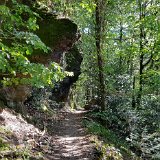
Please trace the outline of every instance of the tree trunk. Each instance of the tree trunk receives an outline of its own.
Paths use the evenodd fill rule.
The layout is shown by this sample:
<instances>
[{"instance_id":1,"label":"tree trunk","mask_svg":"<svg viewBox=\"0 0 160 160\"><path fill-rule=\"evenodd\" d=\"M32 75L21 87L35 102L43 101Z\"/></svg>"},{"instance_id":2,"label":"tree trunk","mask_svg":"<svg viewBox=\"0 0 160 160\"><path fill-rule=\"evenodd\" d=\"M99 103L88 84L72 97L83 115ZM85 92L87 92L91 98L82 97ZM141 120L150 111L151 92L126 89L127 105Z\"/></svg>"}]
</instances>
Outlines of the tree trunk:
<instances>
[{"instance_id":1,"label":"tree trunk","mask_svg":"<svg viewBox=\"0 0 160 160\"><path fill-rule=\"evenodd\" d=\"M103 0L102 1L102 2L99 0L95 0L96 5L95 22L95 33L96 47L97 59L98 69L99 85L100 85L99 88L99 96L101 108L101 111L105 111L105 84L104 75L103 66L102 49L102 30L103 26L102 22L103 24L102 18L105 18L100 16L104 15L100 13L103 12L103 8L102 10L101 5L103 1Z\"/></svg>"},{"instance_id":2,"label":"tree trunk","mask_svg":"<svg viewBox=\"0 0 160 160\"><path fill-rule=\"evenodd\" d=\"M120 46L120 50L122 50L122 46L123 34L123 29L122 22L120 22L120 27L119 40ZM119 66L120 74L122 71L122 65L123 67L122 62L122 55L120 55L119 60Z\"/></svg>"},{"instance_id":3,"label":"tree trunk","mask_svg":"<svg viewBox=\"0 0 160 160\"><path fill-rule=\"evenodd\" d=\"M139 64L139 89L137 99L137 107L139 107L141 102L142 93L143 87L143 71L144 65L143 67L144 55L143 50L144 46L143 45L143 41L145 38L144 28L143 24L141 24L140 25L140 35L139 39L140 37L139 48L140 55ZM141 0L138 1L139 5L139 9L140 13L139 14L139 19L140 23L143 23L141 22L144 17L145 16L143 12L145 11L143 11L144 7L143 9L143 5L141 1Z\"/></svg>"},{"instance_id":4,"label":"tree trunk","mask_svg":"<svg viewBox=\"0 0 160 160\"><path fill-rule=\"evenodd\" d=\"M134 109L136 106L135 93L135 76L133 76L133 80L132 89L132 108Z\"/></svg>"}]
</instances>

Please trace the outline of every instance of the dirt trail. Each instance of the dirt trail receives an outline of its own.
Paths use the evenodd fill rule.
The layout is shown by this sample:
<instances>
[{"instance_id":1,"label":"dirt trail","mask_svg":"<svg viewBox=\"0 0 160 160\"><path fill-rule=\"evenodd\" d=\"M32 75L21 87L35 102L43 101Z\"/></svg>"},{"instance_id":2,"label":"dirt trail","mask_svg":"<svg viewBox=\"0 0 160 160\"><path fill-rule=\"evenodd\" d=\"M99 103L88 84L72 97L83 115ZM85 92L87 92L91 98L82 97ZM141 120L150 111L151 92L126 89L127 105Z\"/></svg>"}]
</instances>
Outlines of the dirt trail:
<instances>
[{"instance_id":1,"label":"dirt trail","mask_svg":"<svg viewBox=\"0 0 160 160\"><path fill-rule=\"evenodd\" d=\"M59 113L60 115L60 119L54 124L51 125L53 126L49 126L46 128L50 128L51 134L55 136L54 141L53 149L54 155L53 155L47 158L49 159L58 160L91 160L95 159L93 154L94 148L89 139L89 135L87 135L85 130L82 126L82 119L84 115L84 111L80 110L78 111L72 111L74 112L68 111L63 111Z\"/></svg>"},{"instance_id":2,"label":"dirt trail","mask_svg":"<svg viewBox=\"0 0 160 160\"><path fill-rule=\"evenodd\" d=\"M97 160L96 155L95 148L90 141L90 135L88 135L85 129L82 125L82 120L85 115L85 111L81 110L70 111L69 109L65 110L63 109L56 112L56 117L50 117L44 114L45 113L39 114L38 112L34 112L34 110L30 111L30 112L36 121L36 124L33 125L24 120L21 116L16 115L9 110L4 110L1 115L0 114L1 118L0 122L2 121L1 125L4 125L5 128L10 130L14 135L15 139L12 146L22 146L22 153L26 146L30 146L30 155L36 158L34 159L49 160ZM44 123L45 125L45 132L39 130ZM42 157L38 158L36 156L39 152L43 153ZM13 137L10 137L11 141Z\"/></svg>"}]
</instances>

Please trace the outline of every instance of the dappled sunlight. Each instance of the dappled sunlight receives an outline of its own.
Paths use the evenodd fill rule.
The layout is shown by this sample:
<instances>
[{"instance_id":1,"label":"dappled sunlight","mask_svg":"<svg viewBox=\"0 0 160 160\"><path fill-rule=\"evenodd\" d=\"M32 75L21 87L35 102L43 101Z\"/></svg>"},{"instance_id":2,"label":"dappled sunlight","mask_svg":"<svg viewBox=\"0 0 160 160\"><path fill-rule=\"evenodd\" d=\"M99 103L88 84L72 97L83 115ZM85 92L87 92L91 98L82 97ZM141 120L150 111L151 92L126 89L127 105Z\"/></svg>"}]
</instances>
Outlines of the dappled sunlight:
<instances>
[{"instance_id":1,"label":"dappled sunlight","mask_svg":"<svg viewBox=\"0 0 160 160\"><path fill-rule=\"evenodd\" d=\"M82 117L84 112L82 111L69 111L69 110L61 113L64 115L63 120L64 121L59 121L59 124L55 125L51 133L49 134L55 135L54 143L53 148L55 154L54 155L52 158L56 160L66 159L71 160L69 159L78 160L89 160L93 159L92 150L93 147L90 142L89 137L84 130L81 123ZM55 130L56 127L58 127L58 130Z\"/></svg>"},{"instance_id":2,"label":"dappled sunlight","mask_svg":"<svg viewBox=\"0 0 160 160\"><path fill-rule=\"evenodd\" d=\"M69 137L65 136L67 137L58 137L58 138L57 142L62 145L59 146L63 148L61 148L61 156L63 156L67 158L74 158L75 156L78 157L79 155L79 158L84 156L84 154L88 154L85 152L88 152L90 147L90 144L86 141L86 137L82 136L84 137ZM59 156L60 156L60 155L56 155Z\"/></svg>"},{"instance_id":3,"label":"dappled sunlight","mask_svg":"<svg viewBox=\"0 0 160 160\"><path fill-rule=\"evenodd\" d=\"M30 149L31 154L35 153L35 152L39 153L39 152L43 153L43 157L47 159L60 160L90 160L94 159L95 160L93 152L93 146L90 142L90 135L87 135L87 134L81 123L83 115L84 116L83 111L65 111L63 110L59 112L57 116L61 116L57 118L59 119L50 119L46 125L46 130L45 128L46 133L43 134L43 131L41 131L33 125L28 123L21 117L22 116L13 112L15 111L7 110L3 110L2 114L1 112L1 116L3 119L4 125L6 129L10 130L11 132L15 134L16 138L14 143L19 147L21 147L22 151L25 149L25 145L27 145L31 150ZM45 119L41 120L44 121Z\"/></svg>"}]
</instances>

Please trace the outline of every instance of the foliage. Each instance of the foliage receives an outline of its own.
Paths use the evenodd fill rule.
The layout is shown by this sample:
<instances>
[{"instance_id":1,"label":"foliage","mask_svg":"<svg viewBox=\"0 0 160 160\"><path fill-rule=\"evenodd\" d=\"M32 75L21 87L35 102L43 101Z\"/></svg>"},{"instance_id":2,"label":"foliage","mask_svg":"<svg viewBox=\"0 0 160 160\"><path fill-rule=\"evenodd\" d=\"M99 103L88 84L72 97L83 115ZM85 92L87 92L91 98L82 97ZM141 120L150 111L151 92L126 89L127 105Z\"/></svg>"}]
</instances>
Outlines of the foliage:
<instances>
[{"instance_id":1,"label":"foliage","mask_svg":"<svg viewBox=\"0 0 160 160\"><path fill-rule=\"evenodd\" d=\"M95 122L86 123L90 131L101 136L120 147L123 142L117 142L117 139L123 139L138 156L144 159L159 159L160 146L159 145L159 134L160 126L159 122L160 112L159 108L160 104L160 66L160 44L159 0L142 0L134 1L120 0L118 1L104 1L107 3L105 9L103 8L101 18L103 25L100 35L101 34L103 41L102 46L102 60L105 62L101 72L103 72L107 96L106 97L106 111L92 114L91 117L99 122L99 119L106 123L102 125ZM60 67L56 64L46 67L40 64L30 63L28 56L33 54L35 50L43 50L44 54L48 54L49 48L33 33L38 27L35 21L39 15L23 5L19 5L14 1L12 9L4 5L0 6L1 19L0 26L0 41L1 50L0 61L0 69L2 73L3 83L7 85L22 83L29 84L33 84L39 87L52 83L52 78L58 80L64 77ZM48 1L44 0L40 3L54 12L60 12L62 17L66 17L70 16L78 25L82 35L79 47L83 53L83 62L81 68L82 73L73 91L76 103L82 106L94 98L101 98L101 94L99 84L98 74L99 69L97 64L98 58L96 55L96 41L95 34L96 30L95 26L96 4L93 0L83 0L79 1L71 0L62 0ZM49 96L44 90L42 95L35 99L36 105L49 105ZM21 73L24 77L20 81L16 74ZM103 153L106 149L105 145L101 147ZM97 0L98 3L105 2L102 0ZM13 77L5 77L6 74ZM24 78L29 75L31 78ZM29 15L27 19L26 14Z\"/></svg>"},{"instance_id":2,"label":"foliage","mask_svg":"<svg viewBox=\"0 0 160 160\"><path fill-rule=\"evenodd\" d=\"M1 21L0 24L0 63L0 73L1 81L4 85L31 84L37 87L42 87L45 85L51 85L53 79L56 81L61 80L65 75L58 64L54 63L49 64L47 67L41 64L31 63L29 59L29 56L34 54L34 51L37 50L37 51L42 50L45 54L49 54L50 48L47 47L34 32L39 28L37 24L37 18L39 18L39 15L31 10L28 6L19 3L14 0L12 0L12 7L9 7L4 4L0 6Z\"/></svg>"},{"instance_id":3,"label":"foliage","mask_svg":"<svg viewBox=\"0 0 160 160\"><path fill-rule=\"evenodd\" d=\"M60 104L57 103L50 99L50 98L52 94L52 92L51 88L47 87L43 88L33 88L32 95L32 96L27 102L26 100L26 104L33 106L31 107L37 109L43 112L47 112L49 115L53 115L54 113L53 109L54 110L55 110L59 108L60 108Z\"/></svg>"},{"instance_id":4,"label":"foliage","mask_svg":"<svg viewBox=\"0 0 160 160\"><path fill-rule=\"evenodd\" d=\"M1 137L0 140L0 151L1 151L5 150L9 148L9 145L6 143L4 141Z\"/></svg>"},{"instance_id":5,"label":"foliage","mask_svg":"<svg viewBox=\"0 0 160 160\"><path fill-rule=\"evenodd\" d=\"M143 98L143 103L146 102L143 105L144 109L136 111L138 110L132 108L131 105L131 98L130 100L125 98L126 97L110 97L109 106L108 110L105 112L98 112L100 113L94 112L88 115L97 121L100 119L104 121L106 126L117 134L122 138L120 139L126 139L128 142L128 144L132 150L143 158L154 159L154 157L158 157L158 154L156 154L160 151L159 142L159 118L158 118L160 114L159 108L159 104L160 102L158 97L156 98L146 96L144 100ZM98 129L94 128L94 132ZM116 109L115 107L116 104Z\"/></svg>"},{"instance_id":6,"label":"foliage","mask_svg":"<svg viewBox=\"0 0 160 160\"><path fill-rule=\"evenodd\" d=\"M102 152L102 156L101 159L107 160L111 159L118 160L123 160L123 157L127 156L128 159L132 158L130 157L137 159L133 156L136 156L129 150L129 146L125 143L127 142L124 141L119 137L112 131L108 129L107 129L99 123L93 121L93 122L86 120L84 120L84 123L88 130L90 132L95 135L96 135L100 136L103 141L95 140L94 140L96 144L97 150L101 151Z\"/></svg>"},{"instance_id":7,"label":"foliage","mask_svg":"<svg viewBox=\"0 0 160 160\"><path fill-rule=\"evenodd\" d=\"M105 82L107 90L106 103L106 112L95 113L93 116L96 120L103 119L105 122L105 126L112 130L122 138L131 140L128 143L134 152L143 158L154 159L154 157L159 150L157 148L159 132L159 117L160 113L159 108L159 97L160 93L159 80L160 80L159 67L160 58L159 49L159 29L160 25L159 20L159 3L157 0L149 1L122 1L107 1L107 5L105 9L105 13L102 18L106 22L102 33L104 42L103 59L105 63L104 70ZM96 97L100 98L99 90L98 71L95 43L95 39L94 35L95 31L95 5L94 1L89 1L83 0L78 4L74 1L72 1L72 8L73 12L69 12L69 15L77 22L82 34L82 43L80 46L84 55L84 59L82 65L82 73L76 86L77 103L83 106ZM142 137L146 137L147 140L152 134L157 136L144 142ZM71 4L66 5L69 10ZM99 4L104 1L98 0ZM95 127L93 130L97 131Z\"/></svg>"}]
</instances>

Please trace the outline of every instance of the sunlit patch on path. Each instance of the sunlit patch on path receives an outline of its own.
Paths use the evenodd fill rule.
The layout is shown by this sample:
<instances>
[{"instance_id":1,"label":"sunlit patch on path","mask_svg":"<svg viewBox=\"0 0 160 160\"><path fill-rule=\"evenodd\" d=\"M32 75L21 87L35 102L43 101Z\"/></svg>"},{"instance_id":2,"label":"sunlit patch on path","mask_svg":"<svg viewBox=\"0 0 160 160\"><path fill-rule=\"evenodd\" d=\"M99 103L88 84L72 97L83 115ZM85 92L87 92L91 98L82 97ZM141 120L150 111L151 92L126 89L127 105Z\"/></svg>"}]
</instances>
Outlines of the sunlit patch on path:
<instances>
[{"instance_id":1,"label":"sunlit patch on path","mask_svg":"<svg viewBox=\"0 0 160 160\"><path fill-rule=\"evenodd\" d=\"M89 139L89 135L86 134L86 132L82 126L81 122L83 117L84 113L83 111L77 111L71 112L69 111L65 112L67 111L61 113L64 115L63 119L59 121L59 123L54 126L53 131L52 131L55 136L54 143L56 144L53 146L54 156L49 158L57 160L93 160L94 158L93 151L93 147Z\"/></svg>"},{"instance_id":2,"label":"sunlit patch on path","mask_svg":"<svg viewBox=\"0 0 160 160\"><path fill-rule=\"evenodd\" d=\"M29 146L31 156L34 157L38 155L38 153L43 153L40 155L40 159L45 160L96 160L94 153L94 147L90 140L90 135L88 135L86 131L82 125L82 120L85 113L83 110L76 111L64 110L65 109L58 111L56 118L48 117L46 116L42 117L42 114L39 118L43 121L40 122L36 113L35 115L38 124L45 123L45 130L43 131L36 127L36 126L29 123L19 115L15 114L11 111L4 110L1 114L1 121L5 128L11 131L15 135L14 142L15 147L17 146L21 146L22 150ZM10 137L11 140L14 137Z\"/></svg>"}]
</instances>

